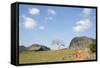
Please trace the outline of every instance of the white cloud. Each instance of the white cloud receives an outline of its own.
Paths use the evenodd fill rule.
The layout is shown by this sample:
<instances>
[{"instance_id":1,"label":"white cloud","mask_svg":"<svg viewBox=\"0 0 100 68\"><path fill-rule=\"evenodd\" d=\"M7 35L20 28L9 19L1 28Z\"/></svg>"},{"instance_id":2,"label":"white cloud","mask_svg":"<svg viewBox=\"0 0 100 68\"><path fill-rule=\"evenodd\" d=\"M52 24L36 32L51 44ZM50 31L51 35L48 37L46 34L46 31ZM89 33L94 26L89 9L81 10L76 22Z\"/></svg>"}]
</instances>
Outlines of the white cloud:
<instances>
[{"instance_id":1,"label":"white cloud","mask_svg":"<svg viewBox=\"0 0 100 68\"><path fill-rule=\"evenodd\" d=\"M44 26L40 26L39 28L40 30L44 30L46 28Z\"/></svg>"},{"instance_id":2,"label":"white cloud","mask_svg":"<svg viewBox=\"0 0 100 68\"><path fill-rule=\"evenodd\" d=\"M41 11L37 8L29 8L29 13L33 15L41 13L39 12Z\"/></svg>"},{"instance_id":3,"label":"white cloud","mask_svg":"<svg viewBox=\"0 0 100 68\"><path fill-rule=\"evenodd\" d=\"M53 15L57 15L56 14L55 10L51 9L48 9L48 12Z\"/></svg>"},{"instance_id":4,"label":"white cloud","mask_svg":"<svg viewBox=\"0 0 100 68\"><path fill-rule=\"evenodd\" d=\"M48 11L48 14L45 18L45 20L52 20L53 19L53 15L57 15L56 14L55 10L51 9L46 10Z\"/></svg>"},{"instance_id":5,"label":"white cloud","mask_svg":"<svg viewBox=\"0 0 100 68\"><path fill-rule=\"evenodd\" d=\"M88 8L84 8L82 12L82 15L85 16L83 20L80 20L76 22L74 27L73 28L74 32L78 33L86 30L90 28L92 24L91 20L90 19L91 12L92 10Z\"/></svg>"},{"instance_id":6,"label":"white cloud","mask_svg":"<svg viewBox=\"0 0 100 68\"><path fill-rule=\"evenodd\" d=\"M23 23L25 28L28 29L33 29L37 26L37 22L33 19L29 17L24 17L24 23Z\"/></svg>"},{"instance_id":7,"label":"white cloud","mask_svg":"<svg viewBox=\"0 0 100 68\"><path fill-rule=\"evenodd\" d=\"M90 15L92 10L88 8L84 8L83 10L83 14L89 16Z\"/></svg>"},{"instance_id":8,"label":"white cloud","mask_svg":"<svg viewBox=\"0 0 100 68\"><path fill-rule=\"evenodd\" d=\"M91 21L88 19L84 19L86 20L81 20L77 22L76 21L76 26L72 29L74 29L74 33L75 31L76 33L84 31L90 28L91 24Z\"/></svg>"}]
</instances>

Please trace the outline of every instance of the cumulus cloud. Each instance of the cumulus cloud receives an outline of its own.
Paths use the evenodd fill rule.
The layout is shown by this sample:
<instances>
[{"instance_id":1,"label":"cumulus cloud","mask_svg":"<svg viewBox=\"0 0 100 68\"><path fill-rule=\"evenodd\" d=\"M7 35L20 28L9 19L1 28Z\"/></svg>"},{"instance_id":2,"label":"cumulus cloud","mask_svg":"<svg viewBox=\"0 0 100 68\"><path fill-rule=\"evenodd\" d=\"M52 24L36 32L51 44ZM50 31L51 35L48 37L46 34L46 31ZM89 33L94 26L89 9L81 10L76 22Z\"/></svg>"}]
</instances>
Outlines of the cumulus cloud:
<instances>
[{"instance_id":1,"label":"cumulus cloud","mask_svg":"<svg viewBox=\"0 0 100 68\"><path fill-rule=\"evenodd\" d=\"M44 26L40 26L39 28L40 30L44 30L46 28Z\"/></svg>"},{"instance_id":2,"label":"cumulus cloud","mask_svg":"<svg viewBox=\"0 0 100 68\"><path fill-rule=\"evenodd\" d=\"M74 27L73 28L74 32L77 33L82 32L90 28L92 24L90 17L91 13L92 10L88 8L84 8L82 12L83 19L76 22ZM85 17L84 18L84 16L85 16Z\"/></svg>"},{"instance_id":3,"label":"cumulus cloud","mask_svg":"<svg viewBox=\"0 0 100 68\"><path fill-rule=\"evenodd\" d=\"M81 20L77 22L76 23L73 29L75 30L73 31L77 33L83 31L84 31L90 28L91 24L91 21L88 19L84 19L86 20Z\"/></svg>"},{"instance_id":4,"label":"cumulus cloud","mask_svg":"<svg viewBox=\"0 0 100 68\"><path fill-rule=\"evenodd\" d=\"M37 25L37 21L36 21L33 19L29 17L24 17L24 23L23 23L25 28L28 29L34 29Z\"/></svg>"},{"instance_id":5,"label":"cumulus cloud","mask_svg":"<svg viewBox=\"0 0 100 68\"><path fill-rule=\"evenodd\" d=\"M37 8L29 8L29 13L33 15L41 13L39 12L41 11Z\"/></svg>"},{"instance_id":6,"label":"cumulus cloud","mask_svg":"<svg viewBox=\"0 0 100 68\"><path fill-rule=\"evenodd\" d=\"M55 10L51 9L48 9L48 12L53 15L57 15L56 14Z\"/></svg>"},{"instance_id":7,"label":"cumulus cloud","mask_svg":"<svg viewBox=\"0 0 100 68\"><path fill-rule=\"evenodd\" d=\"M91 9L87 8L84 8L83 10L83 14L87 16L89 16L91 13Z\"/></svg>"}]
</instances>

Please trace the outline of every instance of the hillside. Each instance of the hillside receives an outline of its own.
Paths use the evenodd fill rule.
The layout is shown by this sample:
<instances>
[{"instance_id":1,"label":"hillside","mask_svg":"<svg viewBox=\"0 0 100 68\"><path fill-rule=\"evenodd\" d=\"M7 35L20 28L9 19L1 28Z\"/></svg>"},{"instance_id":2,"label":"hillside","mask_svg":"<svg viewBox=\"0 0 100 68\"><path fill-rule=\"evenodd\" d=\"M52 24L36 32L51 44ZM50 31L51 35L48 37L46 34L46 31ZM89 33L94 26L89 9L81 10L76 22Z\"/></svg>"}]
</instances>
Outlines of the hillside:
<instances>
[{"instance_id":1,"label":"hillside","mask_svg":"<svg viewBox=\"0 0 100 68\"><path fill-rule=\"evenodd\" d=\"M95 43L95 39L84 36L80 37L76 37L72 39L70 43L69 48L85 48L89 47L90 44Z\"/></svg>"},{"instance_id":2,"label":"hillside","mask_svg":"<svg viewBox=\"0 0 100 68\"><path fill-rule=\"evenodd\" d=\"M37 44L33 44L28 47L26 47L22 45L22 47L20 44L19 48L19 52L28 51L45 51L50 50L50 48L43 45Z\"/></svg>"},{"instance_id":3,"label":"hillside","mask_svg":"<svg viewBox=\"0 0 100 68\"><path fill-rule=\"evenodd\" d=\"M20 46L19 47L19 52L27 51L27 47L26 47L22 45Z\"/></svg>"},{"instance_id":4,"label":"hillside","mask_svg":"<svg viewBox=\"0 0 100 68\"><path fill-rule=\"evenodd\" d=\"M43 45L37 44L32 44L29 48L28 46L28 50L31 51L45 51L50 50L50 48Z\"/></svg>"}]
</instances>

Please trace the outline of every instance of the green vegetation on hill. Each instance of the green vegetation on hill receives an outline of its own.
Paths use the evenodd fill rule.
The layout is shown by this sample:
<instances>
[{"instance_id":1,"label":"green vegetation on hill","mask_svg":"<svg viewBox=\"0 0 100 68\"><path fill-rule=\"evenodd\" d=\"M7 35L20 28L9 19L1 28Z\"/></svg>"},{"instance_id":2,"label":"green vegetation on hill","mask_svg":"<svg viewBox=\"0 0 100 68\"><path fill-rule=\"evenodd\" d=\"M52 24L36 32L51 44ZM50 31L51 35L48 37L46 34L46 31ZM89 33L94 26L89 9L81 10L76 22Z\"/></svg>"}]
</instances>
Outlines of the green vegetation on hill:
<instances>
[{"instance_id":1,"label":"green vegetation on hill","mask_svg":"<svg viewBox=\"0 0 100 68\"><path fill-rule=\"evenodd\" d=\"M91 43L89 47L92 53L96 52L96 45L97 44L93 43L92 44Z\"/></svg>"}]
</instances>

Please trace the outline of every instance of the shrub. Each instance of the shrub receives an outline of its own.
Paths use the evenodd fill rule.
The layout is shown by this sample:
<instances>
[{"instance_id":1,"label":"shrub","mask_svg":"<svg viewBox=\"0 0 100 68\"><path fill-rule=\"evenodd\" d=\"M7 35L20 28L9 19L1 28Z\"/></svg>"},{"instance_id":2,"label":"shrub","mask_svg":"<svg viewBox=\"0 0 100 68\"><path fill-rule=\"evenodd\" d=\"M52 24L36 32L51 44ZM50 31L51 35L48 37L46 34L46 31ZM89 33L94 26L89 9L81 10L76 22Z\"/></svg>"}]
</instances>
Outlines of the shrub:
<instances>
[{"instance_id":1,"label":"shrub","mask_svg":"<svg viewBox=\"0 0 100 68\"><path fill-rule=\"evenodd\" d=\"M90 43L89 49L90 47L90 51L93 53L96 52L96 45L97 44L93 43L91 45Z\"/></svg>"}]
</instances>

